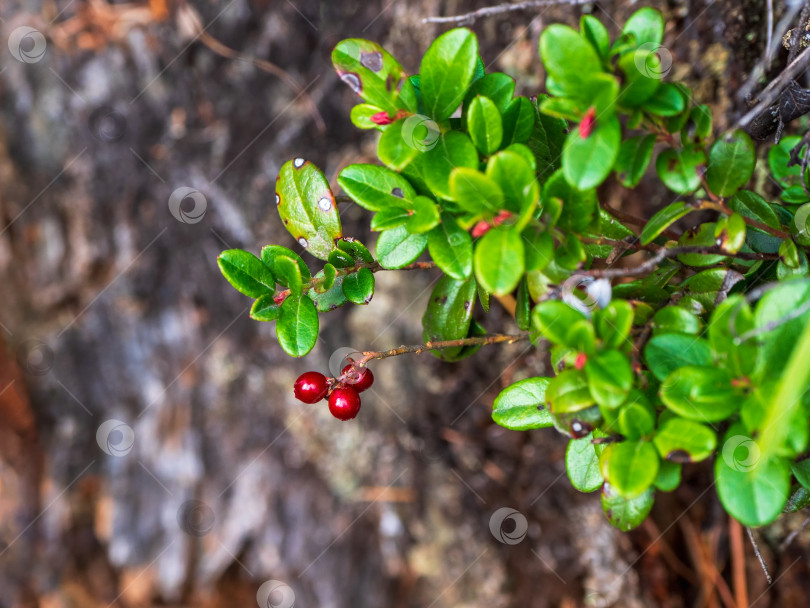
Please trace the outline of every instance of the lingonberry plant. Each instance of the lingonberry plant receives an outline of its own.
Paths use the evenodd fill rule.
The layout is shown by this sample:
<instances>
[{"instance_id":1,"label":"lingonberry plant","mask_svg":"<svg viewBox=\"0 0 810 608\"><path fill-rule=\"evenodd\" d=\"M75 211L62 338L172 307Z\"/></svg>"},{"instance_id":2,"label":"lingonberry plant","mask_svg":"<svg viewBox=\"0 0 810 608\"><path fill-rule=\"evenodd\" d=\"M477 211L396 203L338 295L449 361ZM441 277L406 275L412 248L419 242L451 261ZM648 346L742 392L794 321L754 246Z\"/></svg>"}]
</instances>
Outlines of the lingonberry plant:
<instances>
[{"instance_id":1,"label":"lingonberry plant","mask_svg":"<svg viewBox=\"0 0 810 608\"><path fill-rule=\"evenodd\" d=\"M747 186L756 170L756 150L749 135L740 130L714 135L709 107L696 103L688 86L662 81L667 69L659 51L665 25L659 12L644 7L633 15L614 42L598 19L585 15L578 31L562 24L547 26L539 41L548 94L515 98L515 81L504 73L486 73L473 32L462 28L440 35L425 53L418 75L409 76L387 51L370 40L351 39L340 42L331 56L340 78L364 100L350 112L355 126L380 132L377 153L382 164L351 164L336 179L348 199L372 213L370 228L380 233L373 256L357 239L344 237L334 195L321 170L300 157L284 164L276 183L276 205L282 221L300 247L324 263L314 276L302 258L287 247L267 245L259 258L244 250L223 251L218 261L224 275L236 289L255 300L250 316L258 321L275 321L279 344L293 357L305 356L316 344L320 315L348 303L369 304L379 270L438 268L441 273L423 317L423 344L361 354L334 379L310 371L297 381L294 394L307 404L327 397L330 411L340 420L355 418L360 408L359 392L373 382L367 362L405 353L431 351L447 362L469 357L485 344L548 341L553 377L528 377L502 390L491 412L496 424L522 431L552 426L570 438L565 460L570 482L584 493L601 489L603 509L612 523L625 531L639 524L650 510L656 491L670 492L679 485L683 466L713 458L717 493L728 512L748 526L769 523L784 509L798 509L810 502L810 460L806 460L810 406L810 286L806 248L810 246L808 176L790 162L799 138L787 138L768 152L768 169L781 189L781 201L770 201ZM664 188L676 194L675 201L643 220L608 206L595 190L609 178L632 190L652 165ZM488 312L492 295L512 309L520 334L489 333L475 308ZM676 229L690 213L695 227L684 232ZM426 249L432 261L417 261Z\"/></svg>"}]
</instances>

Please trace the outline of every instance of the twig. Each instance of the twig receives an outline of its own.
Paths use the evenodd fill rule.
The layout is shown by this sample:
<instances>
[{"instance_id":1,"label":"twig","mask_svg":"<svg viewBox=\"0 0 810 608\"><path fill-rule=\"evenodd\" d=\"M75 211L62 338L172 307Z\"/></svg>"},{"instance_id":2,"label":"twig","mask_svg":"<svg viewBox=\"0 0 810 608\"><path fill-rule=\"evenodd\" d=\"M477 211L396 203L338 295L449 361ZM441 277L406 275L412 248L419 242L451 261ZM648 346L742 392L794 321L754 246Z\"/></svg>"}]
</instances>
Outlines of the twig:
<instances>
[{"instance_id":1,"label":"twig","mask_svg":"<svg viewBox=\"0 0 810 608\"><path fill-rule=\"evenodd\" d=\"M810 516L803 521L797 529L792 531L782 542L779 547L780 553L784 551L795 539L798 535L810 522Z\"/></svg>"},{"instance_id":2,"label":"twig","mask_svg":"<svg viewBox=\"0 0 810 608\"><path fill-rule=\"evenodd\" d=\"M586 4L594 0L535 0L515 3L514 4L506 3L494 6L486 7L461 15L442 17L429 17L422 20L423 23L432 23L445 24L449 23L471 25L478 19L492 16L518 10L525 10L563 4L573 5L571 6Z\"/></svg>"},{"instance_id":3,"label":"twig","mask_svg":"<svg viewBox=\"0 0 810 608\"><path fill-rule=\"evenodd\" d=\"M759 102L742 117L734 126L731 130L739 129L744 129L761 113L770 107L775 101L784 88L803 70L810 59L810 47L808 47L792 62L788 65L784 71L772 81L760 94L758 98Z\"/></svg>"},{"instance_id":4,"label":"twig","mask_svg":"<svg viewBox=\"0 0 810 608\"><path fill-rule=\"evenodd\" d=\"M577 271L577 274L608 279L640 275L654 270L659 263L665 259L684 254L692 253L712 255L721 255L744 260L778 259L778 254L750 253L746 252L730 253L719 247L691 246L679 246L681 247L662 248L652 257L636 267L628 268L608 268Z\"/></svg>"},{"instance_id":5,"label":"twig","mask_svg":"<svg viewBox=\"0 0 810 608\"><path fill-rule=\"evenodd\" d=\"M754 538L752 530L746 526L747 533L755 554L760 563L762 569L765 575L767 581L769 585L773 583L773 579L763 558L760 551L757 543Z\"/></svg>"},{"instance_id":6,"label":"twig","mask_svg":"<svg viewBox=\"0 0 810 608\"><path fill-rule=\"evenodd\" d=\"M737 606L744 607L749 605L747 591L745 565L745 555L743 547L742 534L742 526L735 518L729 517L729 532L730 548L732 564L732 577L734 589L734 595Z\"/></svg>"},{"instance_id":7,"label":"twig","mask_svg":"<svg viewBox=\"0 0 810 608\"><path fill-rule=\"evenodd\" d=\"M781 230L772 227L764 223L740 214L747 226L756 228L784 240L792 238L790 234ZM717 200L706 200L698 201L698 209L709 209L721 212L726 215L730 215L735 212L724 203L722 199L711 194L707 188L707 192Z\"/></svg>"}]
</instances>

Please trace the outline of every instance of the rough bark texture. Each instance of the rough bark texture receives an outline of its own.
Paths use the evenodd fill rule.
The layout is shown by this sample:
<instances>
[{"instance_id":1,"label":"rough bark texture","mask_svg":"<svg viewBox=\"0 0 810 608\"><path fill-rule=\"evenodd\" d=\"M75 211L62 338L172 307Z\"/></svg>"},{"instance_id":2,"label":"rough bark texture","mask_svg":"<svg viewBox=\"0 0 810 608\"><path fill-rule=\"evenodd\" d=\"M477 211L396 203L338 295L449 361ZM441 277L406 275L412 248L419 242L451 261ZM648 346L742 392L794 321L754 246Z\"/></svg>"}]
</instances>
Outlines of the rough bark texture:
<instances>
[{"instance_id":1,"label":"rough bark texture","mask_svg":"<svg viewBox=\"0 0 810 608\"><path fill-rule=\"evenodd\" d=\"M383 348L420 341L420 319L435 273L380 273L373 303L328 313L316 351L304 361L290 360L278 349L272 325L253 322L247 316L249 301L229 287L216 269L216 254L230 246L254 250L272 242L297 248L280 224L272 204L274 180L283 161L301 155L323 168L331 181L344 164L374 157L374 137L354 130L347 117L355 98L330 69L329 52L342 37L364 37L382 41L411 72L439 27L422 25L423 16L461 12L482 6L468 2L340 2L241 0L222 2L108 4L104 1L13 2L0 7L0 324L0 585L0 606L252 606L263 582L276 579L290 586L298 606L338 607L685 606L703 600L703 586L674 573L668 550L700 574L678 519L684 511L722 572L728 574L727 527L705 469L696 467L683 491L659 499L654 515L666 546L653 523L630 536L618 533L602 518L598 496L577 494L564 476L564 439L553 432L512 433L491 424L490 404L502 386L544 370L544 353L523 346L491 347L459 365L443 364L428 354L387 360L374 367L377 381L356 421L339 424L320 406L301 406L292 397L293 378L306 369L325 370L338 348ZM742 109L732 94L760 55L764 37L764 2L686 2L653 2L671 19L666 38L676 62L673 76L696 84L698 97L727 117ZM561 6L476 23L485 61L517 77L521 94L539 92L544 78L536 53L538 33L552 20L574 21L590 8L615 30L637 4L605 1L584 9ZM781 582L768 592L750 554L749 589L758 606L806 606L807 544L801 537L785 552L767 553ZM305 88L326 123L319 131L310 106L286 82L246 61L221 57L199 39L195 17L208 35L244 55L273 61ZM12 56L5 41L20 26L36 27L48 40L43 58L27 64ZM500 507L512 507L529 520L527 538L515 545L497 541L489 520ZM201 220L183 224L170 213L169 198L181 186L202 192L206 211ZM345 232L373 244L364 210L342 207ZM669 195L644 184L633 197L612 204L649 209ZM515 327L496 304L485 325L508 332ZM775 547L801 516L764 533ZM266 605L290 606L277 590Z\"/></svg>"}]
</instances>

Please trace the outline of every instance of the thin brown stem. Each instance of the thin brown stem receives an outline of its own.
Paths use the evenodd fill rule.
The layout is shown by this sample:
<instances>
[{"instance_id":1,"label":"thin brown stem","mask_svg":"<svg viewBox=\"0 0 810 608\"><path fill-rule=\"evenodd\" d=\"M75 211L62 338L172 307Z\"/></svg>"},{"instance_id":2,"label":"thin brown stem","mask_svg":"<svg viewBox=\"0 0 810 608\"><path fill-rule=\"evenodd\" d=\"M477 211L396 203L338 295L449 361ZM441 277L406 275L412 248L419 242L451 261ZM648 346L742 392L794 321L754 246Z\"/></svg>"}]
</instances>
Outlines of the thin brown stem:
<instances>
[{"instance_id":1,"label":"thin brown stem","mask_svg":"<svg viewBox=\"0 0 810 608\"><path fill-rule=\"evenodd\" d=\"M474 23L477 19L496 15L518 10L525 10L563 4L572 5L579 5L588 3L593 0L531 0L512 4L513 3L505 3L495 6L485 7L465 14L443 17L430 17L423 19L423 23L434 23L445 24L449 23L470 25Z\"/></svg>"},{"instance_id":2,"label":"thin brown stem","mask_svg":"<svg viewBox=\"0 0 810 608\"><path fill-rule=\"evenodd\" d=\"M782 239L790 239L791 235L784 231L777 229L757 220L741 215L742 219L748 226L756 228ZM725 204L721 198L713 201L709 200L705 200L699 201L699 209L708 209L717 211L726 215L730 215L735 212Z\"/></svg>"}]
</instances>

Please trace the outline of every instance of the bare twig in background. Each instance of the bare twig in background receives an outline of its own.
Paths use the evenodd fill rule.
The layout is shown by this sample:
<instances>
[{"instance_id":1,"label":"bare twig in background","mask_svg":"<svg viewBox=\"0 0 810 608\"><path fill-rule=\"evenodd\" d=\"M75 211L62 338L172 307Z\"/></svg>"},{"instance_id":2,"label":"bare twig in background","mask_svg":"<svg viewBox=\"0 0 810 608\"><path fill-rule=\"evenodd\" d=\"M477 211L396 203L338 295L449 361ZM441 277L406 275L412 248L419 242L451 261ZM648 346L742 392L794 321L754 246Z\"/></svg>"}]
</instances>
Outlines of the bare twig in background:
<instances>
[{"instance_id":1,"label":"bare twig in background","mask_svg":"<svg viewBox=\"0 0 810 608\"><path fill-rule=\"evenodd\" d=\"M769 585L773 583L773 579L763 558L760 551L757 543L750 528L746 527L747 534L751 543L755 554L760 563Z\"/></svg>"},{"instance_id":2,"label":"bare twig in background","mask_svg":"<svg viewBox=\"0 0 810 608\"><path fill-rule=\"evenodd\" d=\"M473 24L478 19L519 10L526 10L563 4L574 5L579 5L586 4L594 0L531 0L512 4L508 3L486 7L461 15L442 17L430 17L423 19L423 23L449 23L469 25Z\"/></svg>"},{"instance_id":3,"label":"bare twig in background","mask_svg":"<svg viewBox=\"0 0 810 608\"><path fill-rule=\"evenodd\" d=\"M779 547L779 551L782 552L793 542L798 535L810 522L810 516L803 521L797 529L792 531L782 542Z\"/></svg>"},{"instance_id":4,"label":"bare twig in background","mask_svg":"<svg viewBox=\"0 0 810 608\"><path fill-rule=\"evenodd\" d=\"M774 48L772 47L773 33L773 0L767 0L766 10L767 14L767 31L765 65L769 66L772 59Z\"/></svg>"}]
</instances>

